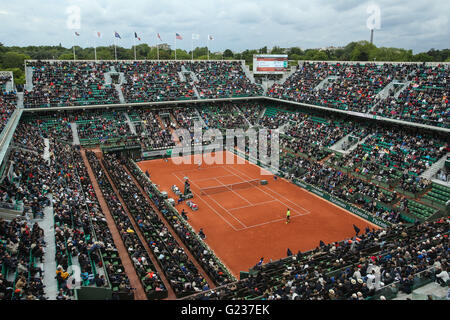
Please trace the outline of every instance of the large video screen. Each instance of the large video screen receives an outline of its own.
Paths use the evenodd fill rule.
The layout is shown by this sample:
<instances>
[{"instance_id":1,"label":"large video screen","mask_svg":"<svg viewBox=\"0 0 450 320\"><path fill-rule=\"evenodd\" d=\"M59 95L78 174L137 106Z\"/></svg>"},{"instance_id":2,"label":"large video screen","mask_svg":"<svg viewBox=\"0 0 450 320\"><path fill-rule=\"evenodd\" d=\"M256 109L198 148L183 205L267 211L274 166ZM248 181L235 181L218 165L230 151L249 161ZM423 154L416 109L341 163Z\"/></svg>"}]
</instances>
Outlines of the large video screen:
<instances>
[{"instance_id":1,"label":"large video screen","mask_svg":"<svg viewBox=\"0 0 450 320\"><path fill-rule=\"evenodd\" d=\"M254 55L253 64L253 74L281 74L288 71L288 55Z\"/></svg>"}]
</instances>

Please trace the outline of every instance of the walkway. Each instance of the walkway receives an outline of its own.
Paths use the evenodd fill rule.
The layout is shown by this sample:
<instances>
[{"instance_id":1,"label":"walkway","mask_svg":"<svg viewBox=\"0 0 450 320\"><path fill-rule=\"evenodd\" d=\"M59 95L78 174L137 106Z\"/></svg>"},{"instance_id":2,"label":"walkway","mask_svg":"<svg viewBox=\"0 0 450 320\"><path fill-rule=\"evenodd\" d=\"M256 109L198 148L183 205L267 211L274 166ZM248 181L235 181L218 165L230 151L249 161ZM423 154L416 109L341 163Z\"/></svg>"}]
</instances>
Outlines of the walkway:
<instances>
[{"instance_id":1,"label":"walkway","mask_svg":"<svg viewBox=\"0 0 450 320\"><path fill-rule=\"evenodd\" d=\"M154 266L161 279L168 291L168 295L167 300L172 300L176 299L176 296L157 260L153 253L149 247L147 242L145 238L142 234L140 230L133 217L129 211L125 201L124 201L115 185L110 177L108 172L101 161L103 156L101 152L95 154L99 159L102 169L110 183L117 197L120 201L124 210L127 214L135 231L143 245Z\"/></svg>"},{"instance_id":2,"label":"walkway","mask_svg":"<svg viewBox=\"0 0 450 320\"><path fill-rule=\"evenodd\" d=\"M81 149L81 154L89 176L95 191L96 195L110 231L115 245L118 251L118 254L123 265L126 273L130 281L131 286L136 289L134 293L136 300L147 300L147 297L141 282L135 270L134 265L130 258L127 250L124 245L116 225L107 205L97 181L90 165L87 159L86 154L84 149Z\"/></svg>"},{"instance_id":3,"label":"walkway","mask_svg":"<svg viewBox=\"0 0 450 320\"><path fill-rule=\"evenodd\" d=\"M130 172L126 166L123 166L124 169L132 179L134 183L138 188L143 196L145 197L147 201L152 207L168 230L170 230L172 235L175 239L179 246L184 250L188 257L199 271L199 272L207 281L208 285L211 289L215 287L214 283L199 264L198 264L197 260L193 257L189 250L184 244L176 232L173 228L171 224L169 224L162 213L158 209L148 196L147 194L135 178Z\"/></svg>"}]
</instances>

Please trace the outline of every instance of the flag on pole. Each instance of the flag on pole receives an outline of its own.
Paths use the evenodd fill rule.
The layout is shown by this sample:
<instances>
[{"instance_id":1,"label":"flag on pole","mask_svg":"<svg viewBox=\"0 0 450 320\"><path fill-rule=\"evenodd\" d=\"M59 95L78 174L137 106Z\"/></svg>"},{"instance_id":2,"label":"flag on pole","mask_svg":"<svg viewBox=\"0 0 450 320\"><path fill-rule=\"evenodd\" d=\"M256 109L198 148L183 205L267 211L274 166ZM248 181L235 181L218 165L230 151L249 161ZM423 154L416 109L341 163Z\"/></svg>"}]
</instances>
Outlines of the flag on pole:
<instances>
[{"instance_id":1,"label":"flag on pole","mask_svg":"<svg viewBox=\"0 0 450 320\"><path fill-rule=\"evenodd\" d=\"M133 34L135 34L135 38L137 38L140 42L141 40L140 36L139 38L136 32Z\"/></svg>"},{"instance_id":2,"label":"flag on pole","mask_svg":"<svg viewBox=\"0 0 450 320\"><path fill-rule=\"evenodd\" d=\"M76 37L77 36L79 36L81 35L77 32L75 32Z\"/></svg>"},{"instance_id":3,"label":"flag on pole","mask_svg":"<svg viewBox=\"0 0 450 320\"><path fill-rule=\"evenodd\" d=\"M101 38L101 33L99 32L97 32L97 37L100 38Z\"/></svg>"},{"instance_id":4,"label":"flag on pole","mask_svg":"<svg viewBox=\"0 0 450 320\"><path fill-rule=\"evenodd\" d=\"M195 40L199 40L200 39L200 35L198 34L192 34L192 39Z\"/></svg>"},{"instance_id":5,"label":"flag on pole","mask_svg":"<svg viewBox=\"0 0 450 320\"><path fill-rule=\"evenodd\" d=\"M176 39L181 40L183 40L182 36L180 34L176 33Z\"/></svg>"},{"instance_id":6,"label":"flag on pole","mask_svg":"<svg viewBox=\"0 0 450 320\"><path fill-rule=\"evenodd\" d=\"M162 43L163 40L161 38L160 34L158 32L157 34L158 39L159 38Z\"/></svg>"},{"instance_id":7,"label":"flag on pole","mask_svg":"<svg viewBox=\"0 0 450 320\"><path fill-rule=\"evenodd\" d=\"M121 39L120 35L116 32L115 33L115 37Z\"/></svg>"},{"instance_id":8,"label":"flag on pole","mask_svg":"<svg viewBox=\"0 0 450 320\"><path fill-rule=\"evenodd\" d=\"M210 40L214 40L213 36L212 35L208 35L208 39Z\"/></svg>"}]
</instances>

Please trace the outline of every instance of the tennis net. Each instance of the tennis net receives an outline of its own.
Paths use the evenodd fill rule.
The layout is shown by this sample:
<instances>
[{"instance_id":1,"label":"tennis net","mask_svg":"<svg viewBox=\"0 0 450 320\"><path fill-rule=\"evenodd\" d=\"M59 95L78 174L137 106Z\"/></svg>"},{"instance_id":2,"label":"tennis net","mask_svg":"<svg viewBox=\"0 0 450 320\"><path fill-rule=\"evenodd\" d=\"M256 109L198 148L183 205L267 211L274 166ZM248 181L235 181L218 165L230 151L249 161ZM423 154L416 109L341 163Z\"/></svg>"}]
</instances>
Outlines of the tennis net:
<instances>
[{"instance_id":1,"label":"tennis net","mask_svg":"<svg viewBox=\"0 0 450 320\"><path fill-rule=\"evenodd\" d=\"M256 180L251 180L232 184L216 186L212 187L202 188L200 190L200 194L203 195L209 195L224 192L249 188L256 186L260 184L260 180L254 179Z\"/></svg>"}]
</instances>

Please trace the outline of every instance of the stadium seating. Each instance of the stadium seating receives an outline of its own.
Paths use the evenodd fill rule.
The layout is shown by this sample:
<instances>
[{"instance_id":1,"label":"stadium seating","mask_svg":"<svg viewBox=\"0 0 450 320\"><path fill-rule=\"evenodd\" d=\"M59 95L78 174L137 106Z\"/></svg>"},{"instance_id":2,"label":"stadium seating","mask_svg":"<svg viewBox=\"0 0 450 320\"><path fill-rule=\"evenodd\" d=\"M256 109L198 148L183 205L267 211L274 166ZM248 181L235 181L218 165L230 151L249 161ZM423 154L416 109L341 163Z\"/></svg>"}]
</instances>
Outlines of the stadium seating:
<instances>
[{"instance_id":1,"label":"stadium seating","mask_svg":"<svg viewBox=\"0 0 450 320\"><path fill-rule=\"evenodd\" d=\"M170 209L169 209L144 173L135 166L130 159L127 159L126 164L128 169L141 186L151 197L152 201L160 206L161 210L164 214L164 218L168 221L177 234L189 249L196 259L215 283L217 285L223 285L232 281L227 273L223 266L217 263L216 259L218 259L199 237L195 237L192 232L177 216L170 214Z\"/></svg>"},{"instance_id":2,"label":"stadium seating","mask_svg":"<svg viewBox=\"0 0 450 320\"><path fill-rule=\"evenodd\" d=\"M107 203L107 205L112 215L121 237L124 244L127 247L128 253L134 265L134 267L140 279L145 292L149 299L159 299L167 297L167 289L163 283L155 267L139 237L136 233L130 219L124 210L120 201L114 191L109 181L105 175L99 161L93 152L87 151L86 154L90 165L100 185L101 191ZM120 284L118 289L124 286Z\"/></svg>"},{"instance_id":3,"label":"stadium seating","mask_svg":"<svg viewBox=\"0 0 450 320\"><path fill-rule=\"evenodd\" d=\"M392 299L400 292L409 293L414 289L415 276L419 274L433 281L436 271L443 270L434 266L443 264L448 254L446 249L449 230L449 219L440 220L410 227L399 225L387 229L374 231L367 230L355 240L348 239L330 244L324 244L311 251L303 253L299 252L291 257L254 267L248 278L232 284L190 297L188 299L205 300L231 299L238 300L370 300L381 295L385 298Z\"/></svg>"},{"instance_id":4,"label":"stadium seating","mask_svg":"<svg viewBox=\"0 0 450 320\"><path fill-rule=\"evenodd\" d=\"M36 108L43 107L56 107L85 105L106 104L119 103L119 97L117 92L113 86L105 83L105 73L112 71L110 65L106 63L59 61L48 62L40 61L27 62L27 66L33 69L33 91L24 91L24 106Z\"/></svg>"},{"instance_id":5,"label":"stadium seating","mask_svg":"<svg viewBox=\"0 0 450 320\"><path fill-rule=\"evenodd\" d=\"M7 82L11 81L11 76L0 76L0 133L2 132L9 120L16 107L16 92L12 91L12 92L7 90L6 85Z\"/></svg>"},{"instance_id":6,"label":"stadium seating","mask_svg":"<svg viewBox=\"0 0 450 320\"><path fill-rule=\"evenodd\" d=\"M450 127L449 114L449 84L447 83L449 78L449 70L448 65L429 66L417 65L414 70L414 74L406 78L412 82L396 97L393 90L388 98L376 106L372 113L384 116L442 127Z\"/></svg>"},{"instance_id":7,"label":"stadium seating","mask_svg":"<svg viewBox=\"0 0 450 320\"><path fill-rule=\"evenodd\" d=\"M361 64L314 62L304 62L283 84L275 83L267 92L268 96L288 100L343 110L374 114L386 117L448 128L450 124L448 120L449 104L449 86L448 81L449 65L426 66L421 64L412 64L392 63L375 64L371 63ZM406 83L411 82L405 89L397 83ZM384 88L389 91L387 95L379 95Z\"/></svg>"},{"instance_id":8,"label":"stadium seating","mask_svg":"<svg viewBox=\"0 0 450 320\"><path fill-rule=\"evenodd\" d=\"M133 180L124 169L120 160L116 159L114 155L105 155L104 164L111 178L125 202L133 218L137 223L141 232L148 243L153 253L157 258L160 265L177 297L182 297L203 290L205 286L208 287L206 280L201 275L182 247L179 245L171 233L160 219L155 211L138 189Z\"/></svg>"},{"instance_id":9,"label":"stadium seating","mask_svg":"<svg viewBox=\"0 0 450 320\"><path fill-rule=\"evenodd\" d=\"M193 86L188 82L183 82L180 78L178 73L182 71L182 64L179 62L136 62L128 63L124 62L115 64L115 70L124 74L125 82L122 86L123 95L127 102L150 102L163 101L186 100L195 98Z\"/></svg>"},{"instance_id":10,"label":"stadium seating","mask_svg":"<svg viewBox=\"0 0 450 320\"><path fill-rule=\"evenodd\" d=\"M185 62L185 68L189 71L193 71L197 79L194 83L201 98L208 99L221 98L244 97L257 96L262 94L262 88L250 82L243 71L241 62L235 61L199 61L197 62Z\"/></svg>"}]
</instances>

